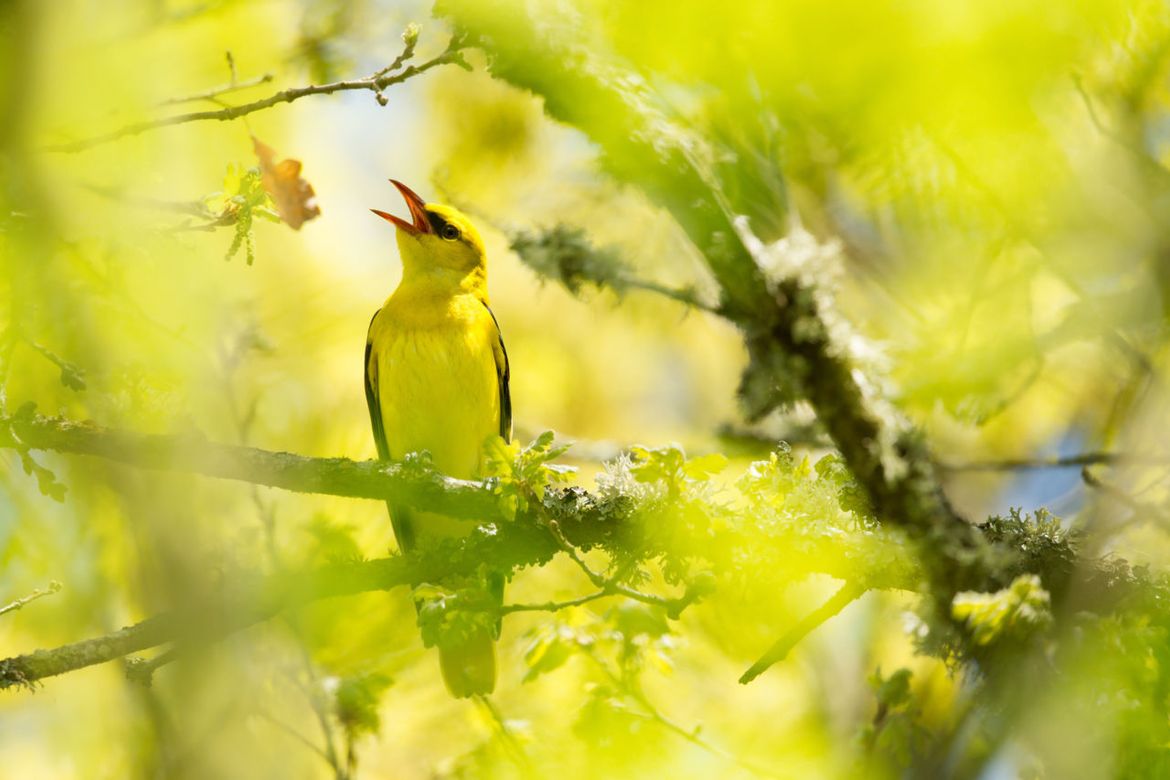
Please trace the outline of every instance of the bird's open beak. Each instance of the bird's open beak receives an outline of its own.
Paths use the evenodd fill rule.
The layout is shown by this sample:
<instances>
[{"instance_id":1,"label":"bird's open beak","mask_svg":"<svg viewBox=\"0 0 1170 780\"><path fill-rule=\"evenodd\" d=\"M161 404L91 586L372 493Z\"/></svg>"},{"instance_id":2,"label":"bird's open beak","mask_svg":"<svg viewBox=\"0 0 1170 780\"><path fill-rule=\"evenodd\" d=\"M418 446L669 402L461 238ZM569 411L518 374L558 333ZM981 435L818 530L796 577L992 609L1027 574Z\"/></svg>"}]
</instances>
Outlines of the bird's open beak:
<instances>
[{"instance_id":1,"label":"bird's open beak","mask_svg":"<svg viewBox=\"0 0 1170 780\"><path fill-rule=\"evenodd\" d=\"M405 185L394 179L389 180L399 191L405 200L412 217L413 223L409 223L398 217L377 209L370 209L373 213L390 222L400 229L411 235L433 232L432 228L425 209L425 203L422 198Z\"/></svg>"}]
</instances>

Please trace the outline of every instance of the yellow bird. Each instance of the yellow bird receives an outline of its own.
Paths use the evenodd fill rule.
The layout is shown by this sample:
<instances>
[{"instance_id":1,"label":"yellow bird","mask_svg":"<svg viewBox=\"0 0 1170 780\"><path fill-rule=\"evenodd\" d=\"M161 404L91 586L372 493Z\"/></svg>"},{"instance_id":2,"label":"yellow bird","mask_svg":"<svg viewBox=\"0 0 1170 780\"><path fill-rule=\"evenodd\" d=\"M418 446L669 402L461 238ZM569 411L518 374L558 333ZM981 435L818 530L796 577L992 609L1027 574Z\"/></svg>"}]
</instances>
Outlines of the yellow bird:
<instances>
[{"instance_id":1,"label":"yellow bird","mask_svg":"<svg viewBox=\"0 0 1170 780\"><path fill-rule=\"evenodd\" d=\"M489 306L485 250L480 236L468 219L453 207L427 203L401 182L390 180L406 200L411 222L372 208L373 212L395 225L403 269L399 285L370 322L365 353L365 390L378 454L381 459L400 459L410 452L429 450L436 468L456 478L477 478L483 469L483 444L495 434L510 442L512 425L508 358L497 322ZM441 670L448 689L458 698L492 692L495 681L494 636L484 630L456 646L439 646ZM400 549L409 551L432 540L469 533L467 522L387 504ZM489 584L493 597L502 603L503 577Z\"/></svg>"}]
</instances>

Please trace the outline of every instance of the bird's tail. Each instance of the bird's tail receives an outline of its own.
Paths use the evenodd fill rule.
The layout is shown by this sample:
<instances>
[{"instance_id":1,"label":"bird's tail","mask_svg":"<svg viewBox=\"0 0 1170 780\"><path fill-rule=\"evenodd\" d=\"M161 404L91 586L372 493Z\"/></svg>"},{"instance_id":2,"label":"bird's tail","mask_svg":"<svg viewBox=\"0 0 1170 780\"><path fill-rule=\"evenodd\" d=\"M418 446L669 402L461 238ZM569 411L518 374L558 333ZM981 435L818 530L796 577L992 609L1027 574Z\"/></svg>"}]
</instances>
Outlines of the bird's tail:
<instances>
[{"instance_id":1,"label":"bird's tail","mask_svg":"<svg viewBox=\"0 0 1170 780\"><path fill-rule=\"evenodd\" d=\"M466 641L455 645L444 645L439 648L441 672L447 688L454 697L461 698L490 694L494 689L496 674L496 663L493 638L487 631L473 633Z\"/></svg>"},{"instance_id":2,"label":"bird's tail","mask_svg":"<svg viewBox=\"0 0 1170 780\"><path fill-rule=\"evenodd\" d=\"M496 678L496 664L494 644L500 633L500 620L498 616L493 626L476 631L459 643L453 643L448 640L441 643L439 647L441 673L447 688L454 697L461 698L492 694ZM414 535L415 519L409 510L386 502L399 546L405 553L414 549L416 540ZM502 605L506 578L502 574L495 572L488 576L487 590L495 604ZM422 610L422 603L416 600L416 610Z\"/></svg>"}]
</instances>

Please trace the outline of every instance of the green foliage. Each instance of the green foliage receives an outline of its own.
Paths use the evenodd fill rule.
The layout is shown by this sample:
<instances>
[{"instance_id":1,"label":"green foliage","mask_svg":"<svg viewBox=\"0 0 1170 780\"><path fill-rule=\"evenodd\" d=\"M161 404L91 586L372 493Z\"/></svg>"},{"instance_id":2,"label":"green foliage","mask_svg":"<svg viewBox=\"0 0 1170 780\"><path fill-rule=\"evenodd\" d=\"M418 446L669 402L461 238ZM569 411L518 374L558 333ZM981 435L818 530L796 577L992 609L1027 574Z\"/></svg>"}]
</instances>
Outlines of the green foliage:
<instances>
[{"instance_id":1,"label":"green foliage","mask_svg":"<svg viewBox=\"0 0 1170 780\"><path fill-rule=\"evenodd\" d=\"M860 730L859 738L866 751L888 759L895 767L910 764L915 755L921 754L928 744L932 736L931 732L921 724L919 707L911 689L912 672L906 668L897 669L886 678L878 668L868 679L876 701L876 709L873 719Z\"/></svg>"},{"instance_id":2,"label":"green foliage","mask_svg":"<svg viewBox=\"0 0 1170 780\"><path fill-rule=\"evenodd\" d=\"M688 460L680 446L672 445L659 448L631 447L629 451L631 460L630 472L638 482L665 486L669 498L678 498L687 490L692 490L724 470L728 464L727 457L717 452Z\"/></svg>"},{"instance_id":3,"label":"green foliage","mask_svg":"<svg viewBox=\"0 0 1170 780\"><path fill-rule=\"evenodd\" d=\"M84 371L75 364L69 362L63 361L61 367L60 380L62 384L70 389L78 391L83 391L87 388L84 378Z\"/></svg>"},{"instance_id":4,"label":"green foliage","mask_svg":"<svg viewBox=\"0 0 1170 780\"><path fill-rule=\"evenodd\" d=\"M424 583L413 588L411 594L416 608L418 622L424 646L459 646L474 636L484 634L495 635L499 632L498 603L492 592L489 576L486 569L478 576L452 577L440 584Z\"/></svg>"},{"instance_id":5,"label":"green foliage","mask_svg":"<svg viewBox=\"0 0 1170 780\"><path fill-rule=\"evenodd\" d=\"M353 528L333 521L327 515L317 514L307 524L304 530L312 538L312 544L310 558L335 563L341 563L362 560L361 549L354 538Z\"/></svg>"},{"instance_id":6,"label":"green foliage","mask_svg":"<svg viewBox=\"0 0 1170 780\"><path fill-rule=\"evenodd\" d=\"M524 659L527 670L524 680L528 682L559 668L575 655L585 656L591 663L591 668L628 696L638 692L638 678L646 668L651 668L663 674L669 674L673 668L672 654L677 646L677 639L662 608L633 602L623 602L609 609L601 616L582 608L567 611L553 620L528 632Z\"/></svg>"},{"instance_id":7,"label":"green foliage","mask_svg":"<svg viewBox=\"0 0 1170 780\"><path fill-rule=\"evenodd\" d=\"M532 504L543 500L547 486L566 481L575 470L573 467L551 463L569 449L570 445L553 446L554 433L547 430L523 448L517 442L506 443L500 436L492 436L484 443L484 452L486 471L493 481L493 490L498 497L503 514L509 520L515 520L518 514L526 513Z\"/></svg>"},{"instance_id":8,"label":"green foliage","mask_svg":"<svg viewBox=\"0 0 1170 780\"><path fill-rule=\"evenodd\" d=\"M529 682L546 673L552 672L561 666L577 652L579 647L586 647L596 642L596 635L586 627L581 627L566 621L566 616L559 619L543 623L528 633L523 658L527 670L523 678L525 682Z\"/></svg>"},{"instance_id":9,"label":"green foliage","mask_svg":"<svg viewBox=\"0 0 1170 780\"><path fill-rule=\"evenodd\" d=\"M1155 620L1131 614L1104 616L1080 615L1076 640L1059 649L1069 675L1061 679L1064 689L1056 705L1068 708L1081 718L1106 717L1117 724L1114 771L1118 777L1157 778L1170 770L1170 724L1165 715L1170 696L1170 627L1164 618Z\"/></svg>"},{"instance_id":10,"label":"green foliage","mask_svg":"<svg viewBox=\"0 0 1170 780\"><path fill-rule=\"evenodd\" d=\"M63 358L35 341L30 340L26 342L35 350L60 369L60 383L70 389L80 392L86 390L85 374L84 370L76 364Z\"/></svg>"},{"instance_id":11,"label":"green foliage","mask_svg":"<svg viewBox=\"0 0 1170 780\"><path fill-rule=\"evenodd\" d=\"M58 502L64 502L67 490L66 486L58 480L54 472L40 464L33 457L28 446L21 441L17 429L21 424L30 421L36 415L36 403L27 401L7 420L0 420L0 443L14 448L19 456L24 473L35 477L40 494Z\"/></svg>"},{"instance_id":12,"label":"green foliage","mask_svg":"<svg viewBox=\"0 0 1170 780\"><path fill-rule=\"evenodd\" d=\"M386 692L394 681L385 675L377 673L367 673L353 676L344 677L337 681L333 697L333 712L351 742L362 735L378 733L381 725L379 707Z\"/></svg>"},{"instance_id":13,"label":"green foliage","mask_svg":"<svg viewBox=\"0 0 1170 780\"><path fill-rule=\"evenodd\" d=\"M237 163L227 167L222 191L206 196L203 201L204 207L215 216L215 225L233 225L233 239L224 259L230 261L244 247L247 264L252 265L255 258L255 247L253 233L254 218L258 216L279 223L280 218L269 194L265 189L259 168L245 168Z\"/></svg>"},{"instance_id":14,"label":"green foliage","mask_svg":"<svg viewBox=\"0 0 1170 780\"><path fill-rule=\"evenodd\" d=\"M64 502L67 489L65 485L60 482L52 471L38 463L26 449L19 452L23 470L26 475L34 475L41 494L59 502Z\"/></svg>"}]
</instances>

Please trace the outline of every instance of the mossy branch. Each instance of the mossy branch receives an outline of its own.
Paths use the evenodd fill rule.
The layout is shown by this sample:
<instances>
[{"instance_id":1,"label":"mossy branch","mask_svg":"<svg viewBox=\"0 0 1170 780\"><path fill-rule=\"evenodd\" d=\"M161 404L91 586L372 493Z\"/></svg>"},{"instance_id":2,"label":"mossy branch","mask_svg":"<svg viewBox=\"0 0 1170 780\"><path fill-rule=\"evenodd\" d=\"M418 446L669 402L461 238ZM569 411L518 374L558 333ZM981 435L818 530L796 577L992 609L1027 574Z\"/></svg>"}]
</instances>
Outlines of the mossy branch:
<instances>
[{"instance_id":1,"label":"mossy branch","mask_svg":"<svg viewBox=\"0 0 1170 780\"><path fill-rule=\"evenodd\" d=\"M98 638L0 661L0 687L25 684L165 644L212 641L312 601L424 581L435 581L485 565L505 571L546 563L560 551L579 561L577 551L598 548L626 563L679 555L704 560L717 575L734 575L736 560L778 554L784 558L767 564L794 580L817 572L853 582L810 619L828 619L856 589L921 589L923 575L899 540L885 533L828 534L796 522L770 530L763 545L756 519L715 500L697 506L692 497L690 513L707 513L710 521L695 539L675 539L664 527L664 518L676 510L669 505L651 508L623 490L595 494L577 487L542 490L540 499L507 521L491 480L479 482L447 478L421 462L394 463L313 457L212 442L191 436L137 434L23 412L0 419L0 447L41 449L97 457L145 469L179 471L304 492L385 500L479 522L482 531L418 555L332 565L321 569L237 583L209 601L158 616ZM1037 573L1057 596L1080 568L1079 586L1089 586L1093 603L1081 598L1082 608L1106 612L1135 595L1157 602L1165 588L1116 560L1080 561L1070 539L1051 525L1014 517L995 520L980 530L982 542L1001 553L975 589L992 590L1022 573ZM599 593L566 602L517 607L504 612L567 607L605 595L632 596L594 573ZM673 615L701 595L696 581L681 598L645 598ZM785 652L805 632L782 642Z\"/></svg>"},{"instance_id":2,"label":"mossy branch","mask_svg":"<svg viewBox=\"0 0 1170 780\"><path fill-rule=\"evenodd\" d=\"M95 457L142 469L188 473L307 493L393 502L483 524L514 525L505 520L500 500L491 481L462 480L442 475L424 462L355 461L347 458L323 458L215 442L193 435L145 434L106 428L91 423L44 417L23 411L11 416L0 416L0 448L45 450ZM629 521L641 508L633 497L620 493L602 497L578 487L545 490L542 499L529 510L555 545L559 541L546 530L552 524L574 548L602 547L612 552L626 552L635 547L650 556L666 551L660 545L637 536ZM793 572L816 572L845 577L857 571L844 559L859 560L864 549L873 554L874 538L827 540L822 548L795 526L788 538L812 552L832 549L842 555L839 568L819 554L817 567L805 568L807 560L791 562ZM906 572L873 572L872 587L914 587L914 575ZM752 543L728 530L719 538L727 542L727 555ZM713 512L729 511L715 501L710 508ZM886 559L898 554L891 539Z\"/></svg>"},{"instance_id":3,"label":"mossy branch","mask_svg":"<svg viewBox=\"0 0 1170 780\"><path fill-rule=\"evenodd\" d=\"M409 505L423 505L451 517L487 521L499 518L498 502L484 483L443 476L422 464L351 460L346 458L315 458L302 455L212 442L199 436L146 434L107 429L93 424L40 416L19 414L0 418L0 431L7 430L16 435L15 442L0 441L0 447L21 444L24 448L93 456L150 470L179 471L285 489L296 492L393 501Z\"/></svg>"},{"instance_id":4,"label":"mossy branch","mask_svg":"<svg viewBox=\"0 0 1170 780\"><path fill-rule=\"evenodd\" d=\"M205 644L264 621L284 611L300 607L318 600L390 588L418 581L424 576L439 577L452 573L474 570L478 562L489 561L500 566L551 557L556 544L528 529L525 535L517 530L513 533L490 536L481 534L426 555L396 557L331 565L316 570L277 575L265 580L240 583L213 598L188 607L155 616L103 636L0 660L0 689L16 686L30 686L39 680L114 660L160 645L193 641Z\"/></svg>"}]
</instances>

